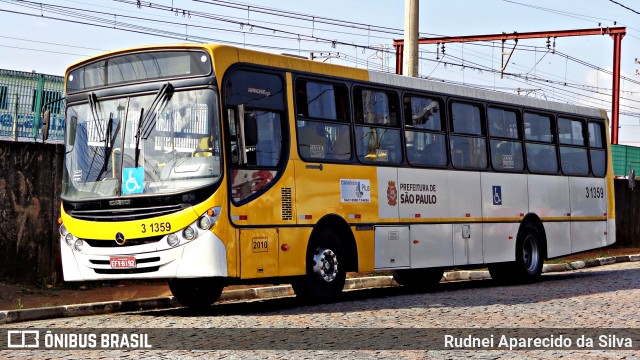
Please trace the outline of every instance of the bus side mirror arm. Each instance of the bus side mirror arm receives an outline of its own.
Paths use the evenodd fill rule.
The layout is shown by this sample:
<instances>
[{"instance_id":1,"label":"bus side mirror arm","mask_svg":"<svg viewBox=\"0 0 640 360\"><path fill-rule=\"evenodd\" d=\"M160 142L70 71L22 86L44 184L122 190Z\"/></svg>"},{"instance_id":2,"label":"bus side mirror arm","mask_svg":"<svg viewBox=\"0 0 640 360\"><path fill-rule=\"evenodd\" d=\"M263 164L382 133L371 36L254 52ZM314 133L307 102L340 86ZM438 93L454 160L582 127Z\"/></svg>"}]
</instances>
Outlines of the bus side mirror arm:
<instances>
[{"instance_id":1,"label":"bus side mirror arm","mask_svg":"<svg viewBox=\"0 0 640 360\"><path fill-rule=\"evenodd\" d=\"M635 181L636 183L635 175L635 171L634 169L630 169L628 179L629 188L633 191L635 188Z\"/></svg>"},{"instance_id":2,"label":"bus side mirror arm","mask_svg":"<svg viewBox=\"0 0 640 360\"><path fill-rule=\"evenodd\" d=\"M238 132L237 130L238 136L238 161L240 165L246 164L247 162L246 140L245 133L245 113L244 104L240 104L238 107Z\"/></svg>"}]
</instances>

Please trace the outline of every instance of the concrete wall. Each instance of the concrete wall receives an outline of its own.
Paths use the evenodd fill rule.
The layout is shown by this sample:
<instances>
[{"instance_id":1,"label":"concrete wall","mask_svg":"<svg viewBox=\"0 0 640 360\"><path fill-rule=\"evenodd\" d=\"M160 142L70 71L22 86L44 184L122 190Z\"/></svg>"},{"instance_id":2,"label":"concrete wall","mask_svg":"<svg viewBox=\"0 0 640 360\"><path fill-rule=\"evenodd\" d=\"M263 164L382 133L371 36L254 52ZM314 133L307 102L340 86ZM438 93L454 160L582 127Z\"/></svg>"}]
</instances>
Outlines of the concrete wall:
<instances>
[{"instance_id":1,"label":"concrete wall","mask_svg":"<svg viewBox=\"0 0 640 360\"><path fill-rule=\"evenodd\" d=\"M616 236L617 238L616 245L620 247L640 247L640 182L637 181L635 190L630 190L627 179L615 179L616 223Z\"/></svg>"},{"instance_id":2,"label":"concrete wall","mask_svg":"<svg viewBox=\"0 0 640 360\"><path fill-rule=\"evenodd\" d=\"M61 279L59 260L57 219L60 215L60 204L59 199L64 149L62 145L18 142L0 141L0 281L12 283L49 283Z\"/></svg>"}]
</instances>

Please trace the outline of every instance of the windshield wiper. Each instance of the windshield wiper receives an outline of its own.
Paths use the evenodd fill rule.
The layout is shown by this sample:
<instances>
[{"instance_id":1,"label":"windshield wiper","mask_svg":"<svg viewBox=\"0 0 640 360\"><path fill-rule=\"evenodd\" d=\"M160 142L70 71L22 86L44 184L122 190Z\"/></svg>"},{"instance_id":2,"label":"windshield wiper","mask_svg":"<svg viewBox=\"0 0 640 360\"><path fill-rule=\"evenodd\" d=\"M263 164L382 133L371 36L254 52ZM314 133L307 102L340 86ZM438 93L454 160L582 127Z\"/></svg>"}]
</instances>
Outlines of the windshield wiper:
<instances>
[{"instance_id":1,"label":"windshield wiper","mask_svg":"<svg viewBox=\"0 0 640 360\"><path fill-rule=\"evenodd\" d=\"M165 83L157 93L145 115L142 107L135 136L136 141L135 150L135 167L137 168L139 163L140 147L140 142L141 138L145 140L147 139L155 127L157 114L155 110L162 102L167 95L173 92L173 86L169 83Z\"/></svg>"}]
</instances>

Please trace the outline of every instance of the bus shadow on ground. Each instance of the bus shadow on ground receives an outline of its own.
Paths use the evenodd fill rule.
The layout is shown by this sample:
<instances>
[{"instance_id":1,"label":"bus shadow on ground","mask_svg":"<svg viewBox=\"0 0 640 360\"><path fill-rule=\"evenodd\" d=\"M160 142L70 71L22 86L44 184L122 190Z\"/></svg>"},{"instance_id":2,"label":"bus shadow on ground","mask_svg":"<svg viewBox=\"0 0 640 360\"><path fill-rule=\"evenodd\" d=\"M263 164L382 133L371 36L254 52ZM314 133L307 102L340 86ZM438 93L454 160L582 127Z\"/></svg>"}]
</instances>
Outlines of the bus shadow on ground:
<instances>
[{"instance_id":1,"label":"bus shadow on ground","mask_svg":"<svg viewBox=\"0 0 640 360\"><path fill-rule=\"evenodd\" d=\"M512 305L534 303L545 301L640 288L640 280L637 269L610 269L608 270L572 273L560 273L544 274L539 282L519 285L504 285L492 280L481 280L440 283L428 291L417 291L404 287L371 288L346 291L337 302L323 304L310 304L293 297L233 302L217 303L204 310L196 311L184 308L144 311L138 315L190 317L196 316L261 315L270 315L274 312L285 312L290 315L344 312L345 305L352 306L357 301L358 311L368 311L413 308L456 307L466 307L496 305Z\"/></svg>"}]
</instances>

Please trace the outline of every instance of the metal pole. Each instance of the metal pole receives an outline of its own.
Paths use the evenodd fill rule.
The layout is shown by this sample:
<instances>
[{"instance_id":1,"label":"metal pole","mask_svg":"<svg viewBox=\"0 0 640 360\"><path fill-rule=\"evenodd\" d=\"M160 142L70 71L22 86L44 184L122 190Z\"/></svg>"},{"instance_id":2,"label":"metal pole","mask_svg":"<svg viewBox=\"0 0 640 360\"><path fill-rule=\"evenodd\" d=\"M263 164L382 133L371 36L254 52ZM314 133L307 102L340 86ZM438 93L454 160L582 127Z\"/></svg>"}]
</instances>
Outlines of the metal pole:
<instances>
[{"instance_id":1,"label":"metal pole","mask_svg":"<svg viewBox=\"0 0 640 360\"><path fill-rule=\"evenodd\" d=\"M419 17L419 0L405 0L405 28L404 32L406 47L406 54L404 66L404 75L414 77L418 76L418 41L419 33L418 29Z\"/></svg>"}]
</instances>

